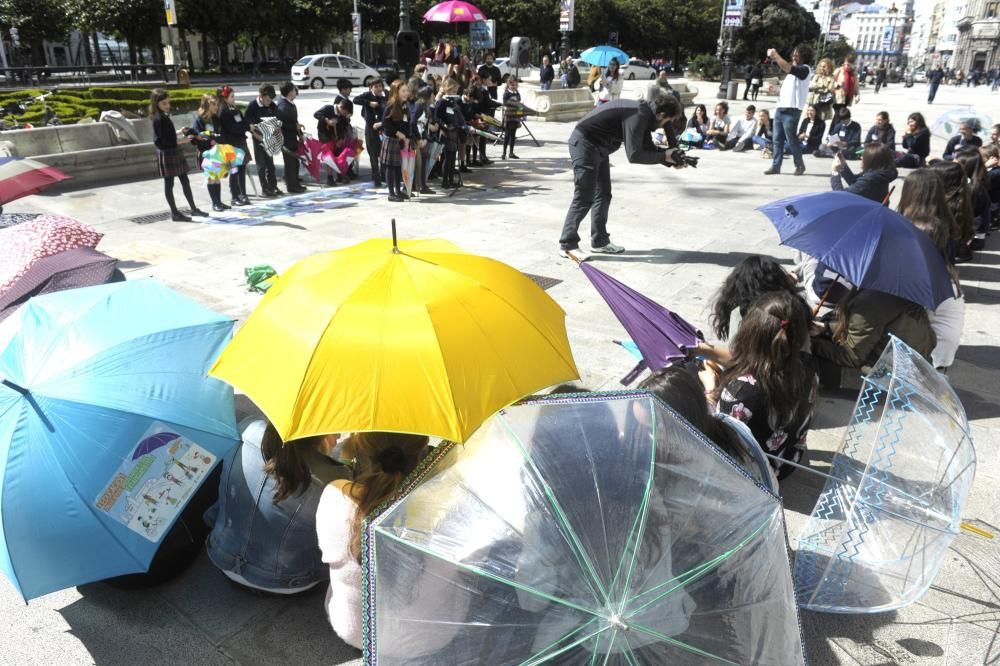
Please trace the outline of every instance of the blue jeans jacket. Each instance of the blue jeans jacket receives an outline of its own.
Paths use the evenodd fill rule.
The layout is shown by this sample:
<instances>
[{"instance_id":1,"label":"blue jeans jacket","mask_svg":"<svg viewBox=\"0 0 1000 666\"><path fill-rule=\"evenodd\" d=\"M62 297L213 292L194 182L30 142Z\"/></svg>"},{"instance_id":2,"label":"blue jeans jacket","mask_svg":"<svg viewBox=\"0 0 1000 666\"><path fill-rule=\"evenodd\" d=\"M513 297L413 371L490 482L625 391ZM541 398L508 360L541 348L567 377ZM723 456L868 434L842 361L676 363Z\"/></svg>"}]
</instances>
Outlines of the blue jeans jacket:
<instances>
[{"instance_id":1,"label":"blue jeans jacket","mask_svg":"<svg viewBox=\"0 0 1000 666\"><path fill-rule=\"evenodd\" d=\"M213 526L207 542L207 551L210 559L220 570L236 574L254 586L275 591L304 588L329 578L329 567L322 562L315 526L315 514L324 487L334 478L349 478L348 468L338 464L311 448L303 452L313 474L312 483L304 493L288 497L277 505L272 502L275 485L274 480L266 475L260 445L266 425L262 419L242 422L243 444L224 460L218 502L205 513L205 521Z\"/></svg>"}]
</instances>

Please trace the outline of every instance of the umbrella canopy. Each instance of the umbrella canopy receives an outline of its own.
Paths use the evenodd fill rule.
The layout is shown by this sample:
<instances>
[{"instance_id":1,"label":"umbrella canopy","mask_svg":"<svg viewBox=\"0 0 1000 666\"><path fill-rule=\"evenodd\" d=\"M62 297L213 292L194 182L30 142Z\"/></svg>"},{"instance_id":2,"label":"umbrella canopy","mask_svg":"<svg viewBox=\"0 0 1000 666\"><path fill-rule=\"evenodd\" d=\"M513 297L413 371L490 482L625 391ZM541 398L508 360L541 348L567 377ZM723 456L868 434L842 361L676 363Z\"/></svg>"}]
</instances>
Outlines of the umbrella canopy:
<instances>
[{"instance_id":1,"label":"umbrella canopy","mask_svg":"<svg viewBox=\"0 0 1000 666\"><path fill-rule=\"evenodd\" d=\"M617 59L619 65L623 65L628 62L629 58L628 54L614 46L606 45L598 45L585 50L581 54L579 59L592 65L603 67L607 67L610 63L612 59Z\"/></svg>"},{"instance_id":2,"label":"umbrella canopy","mask_svg":"<svg viewBox=\"0 0 1000 666\"><path fill-rule=\"evenodd\" d=\"M942 302L954 296L952 283L943 257L928 236L913 225L903 216L880 204L851 193L835 191L792 196L757 208L775 225L782 243L814 257L859 287L890 293L933 310Z\"/></svg>"},{"instance_id":3,"label":"umbrella canopy","mask_svg":"<svg viewBox=\"0 0 1000 666\"><path fill-rule=\"evenodd\" d=\"M843 442L832 460L829 479L799 539L794 578L801 606L812 610L843 613L876 613L904 607L916 601L931 585L960 526L963 507L974 479L976 456L964 408L945 377L899 339L893 338L867 378Z\"/></svg>"},{"instance_id":4,"label":"umbrella canopy","mask_svg":"<svg viewBox=\"0 0 1000 666\"><path fill-rule=\"evenodd\" d=\"M485 13L474 5L462 0L449 0L437 4L428 9L423 16L423 21L428 22L456 23L465 22L469 23L488 20Z\"/></svg>"},{"instance_id":5,"label":"umbrella canopy","mask_svg":"<svg viewBox=\"0 0 1000 666\"><path fill-rule=\"evenodd\" d=\"M38 192L53 184L70 178L70 176L55 168L40 162L26 158L4 156L0 158L0 206L15 200Z\"/></svg>"},{"instance_id":6,"label":"umbrella canopy","mask_svg":"<svg viewBox=\"0 0 1000 666\"><path fill-rule=\"evenodd\" d=\"M745 663L794 664L804 662L780 499L758 486L689 425L647 392L568 395L527 402L501 411L466 443L431 458L430 469L417 470L405 493L366 524L363 543L364 659L368 664L550 663L589 664Z\"/></svg>"},{"instance_id":7,"label":"umbrella canopy","mask_svg":"<svg viewBox=\"0 0 1000 666\"><path fill-rule=\"evenodd\" d=\"M50 215L42 215L28 222L4 229L0 229L0 298L15 285L31 268L34 263L46 257L79 247L95 248L104 235L72 218Z\"/></svg>"},{"instance_id":8,"label":"umbrella canopy","mask_svg":"<svg viewBox=\"0 0 1000 666\"><path fill-rule=\"evenodd\" d=\"M188 500L216 463L232 449L237 439L232 388L205 376L206 369L231 336L232 322L153 281L141 280L59 292L34 298L0 325L0 509L0 568L26 600L64 588L109 577L146 571L161 541Z\"/></svg>"},{"instance_id":9,"label":"umbrella canopy","mask_svg":"<svg viewBox=\"0 0 1000 666\"><path fill-rule=\"evenodd\" d=\"M232 171L238 169L245 162L246 154L243 149L227 144L216 144L203 154L201 166L205 176L211 180L222 180Z\"/></svg>"},{"instance_id":10,"label":"umbrella canopy","mask_svg":"<svg viewBox=\"0 0 1000 666\"><path fill-rule=\"evenodd\" d=\"M676 361L687 357L689 351L705 338L698 329L673 312L587 263L580 261L579 266L600 294L632 339L642 359L640 365L622 382L631 383L645 367L655 372L666 367Z\"/></svg>"},{"instance_id":11,"label":"umbrella canopy","mask_svg":"<svg viewBox=\"0 0 1000 666\"><path fill-rule=\"evenodd\" d=\"M967 106L952 109L939 116L931 125L930 129L933 134L944 139L949 139L957 134L961 123L971 121L975 124L975 132L988 143L989 135L993 121L990 115L973 107Z\"/></svg>"},{"instance_id":12,"label":"umbrella canopy","mask_svg":"<svg viewBox=\"0 0 1000 666\"><path fill-rule=\"evenodd\" d=\"M578 377L565 329L565 313L546 293L521 272L494 260L465 253L449 242L434 240L400 242L397 249L389 239L373 239L342 250L315 255L299 262L278 278L210 372L245 392L267 415L284 440L324 433L376 431L413 432L462 442L498 409L547 386Z\"/></svg>"},{"instance_id":13,"label":"umbrella canopy","mask_svg":"<svg viewBox=\"0 0 1000 666\"><path fill-rule=\"evenodd\" d=\"M30 298L41 294L103 284L109 281L115 271L118 260L89 247L79 247L45 257L34 262L28 270L8 289L0 295L0 321L12 313L14 307Z\"/></svg>"}]
</instances>

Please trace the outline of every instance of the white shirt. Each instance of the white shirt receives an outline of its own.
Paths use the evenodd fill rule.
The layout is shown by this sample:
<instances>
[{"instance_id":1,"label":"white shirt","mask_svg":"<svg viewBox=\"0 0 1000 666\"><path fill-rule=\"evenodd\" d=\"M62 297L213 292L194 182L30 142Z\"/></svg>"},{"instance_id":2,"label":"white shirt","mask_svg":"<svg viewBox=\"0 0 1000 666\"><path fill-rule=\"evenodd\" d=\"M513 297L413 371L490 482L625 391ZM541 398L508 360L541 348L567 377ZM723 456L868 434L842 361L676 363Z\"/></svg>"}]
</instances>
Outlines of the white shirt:
<instances>
[{"instance_id":1,"label":"white shirt","mask_svg":"<svg viewBox=\"0 0 1000 666\"><path fill-rule=\"evenodd\" d=\"M782 82L777 105L778 109L784 108L801 109L805 107L809 87L813 74L811 68L807 65L793 65L791 70ZM803 67L805 71L805 78L798 78L795 73L800 73Z\"/></svg>"},{"instance_id":2,"label":"white shirt","mask_svg":"<svg viewBox=\"0 0 1000 666\"><path fill-rule=\"evenodd\" d=\"M360 649L362 625L362 573L360 565L350 551L353 523L358 506L335 486L329 485L324 489L316 515L316 525L318 540L324 562L330 566L330 582L325 603L330 624L341 639L347 644Z\"/></svg>"},{"instance_id":3,"label":"white shirt","mask_svg":"<svg viewBox=\"0 0 1000 666\"><path fill-rule=\"evenodd\" d=\"M729 140L737 139L742 140L747 139L753 135L757 127L757 123L756 116L750 119L743 116L733 123L727 138Z\"/></svg>"}]
</instances>

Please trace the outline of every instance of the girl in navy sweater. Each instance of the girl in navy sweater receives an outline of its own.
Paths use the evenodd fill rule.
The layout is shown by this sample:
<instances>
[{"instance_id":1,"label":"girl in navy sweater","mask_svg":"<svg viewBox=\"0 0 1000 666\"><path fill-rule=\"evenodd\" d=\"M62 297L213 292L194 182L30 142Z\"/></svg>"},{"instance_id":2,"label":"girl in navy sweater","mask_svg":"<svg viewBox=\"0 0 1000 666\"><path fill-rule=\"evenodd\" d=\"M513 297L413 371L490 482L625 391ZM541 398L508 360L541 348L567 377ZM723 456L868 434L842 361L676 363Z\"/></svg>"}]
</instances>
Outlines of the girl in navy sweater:
<instances>
[{"instance_id":1,"label":"girl in navy sweater","mask_svg":"<svg viewBox=\"0 0 1000 666\"><path fill-rule=\"evenodd\" d=\"M398 79L392 83L383 121L383 138L380 156L380 162L385 170L389 192L388 199L394 202L404 201L409 198L402 188L401 151L409 146L410 124L408 99L409 90L402 79Z\"/></svg>"},{"instance_id":2,"label":"girl in navy sweater","mask_svg":"<svg viewBox=\"0 0 1000 666\"><path fill-rule=\"evenodd\" d=\"M219 102L217 96L210 94L205 94L202 98L193 126L190 131L191 141L198 150L198 163L201 164L205 153L220 142L222 129L221 122L219 118ZM222 212L231 208L221 202L221 183L209 177L207 185L214 211Z\"/></svg>"},{"instance_id":3,"label":"girl in navy sweater","mask_svg":"<svg viewBox=\"0 0 1000 666\"><path fill-rule=\"evenodd\" d=\"M188 165L177 141L177 132L170 118L170 103L168 91L158 88L152 91L149 112L152 123L154 143L157 149L157 157L159 172L164 179L164 190L173 221L191 221L191 218L180 212L176 205L173 192L174 177L180 180L183 192L189 205L191 214L207 218L208 214L198 209L194 202L193 195L187 176ZM188 127L181 130L187 135Z\"/></svg>"}]
</instances>

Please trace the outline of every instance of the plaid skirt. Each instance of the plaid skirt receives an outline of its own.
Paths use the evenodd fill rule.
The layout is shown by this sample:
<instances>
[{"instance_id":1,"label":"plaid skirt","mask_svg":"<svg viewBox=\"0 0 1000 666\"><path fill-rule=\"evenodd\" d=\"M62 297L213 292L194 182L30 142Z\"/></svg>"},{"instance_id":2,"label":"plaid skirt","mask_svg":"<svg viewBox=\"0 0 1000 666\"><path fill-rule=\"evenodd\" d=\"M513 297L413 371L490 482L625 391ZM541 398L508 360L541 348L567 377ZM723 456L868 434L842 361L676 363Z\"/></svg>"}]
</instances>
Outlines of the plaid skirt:
<instances>
[{"instance_id":1,"label":"plaid skirt","mask_svg":"<svg viewBox=\"0 0 1000 666\"><path fill-rule=\"evenodd\" d=\"M397 167L401 166L401 144L397 138L383 135L380 153L380 163L384 166Z\"/></svg>"},{"instance_id":2,"label":"plaid skirt","mask_svg":"<svg viewBox=\"0 0 1000 666\"><path fill-rule=\"evenodd\" d=\"M173 177L185 174L189 172L189 166L183 153L178 147L174 149L157 150L157 159L160 177Z\"/></svg>"}]
</instances>

